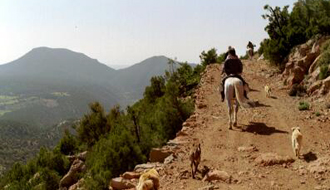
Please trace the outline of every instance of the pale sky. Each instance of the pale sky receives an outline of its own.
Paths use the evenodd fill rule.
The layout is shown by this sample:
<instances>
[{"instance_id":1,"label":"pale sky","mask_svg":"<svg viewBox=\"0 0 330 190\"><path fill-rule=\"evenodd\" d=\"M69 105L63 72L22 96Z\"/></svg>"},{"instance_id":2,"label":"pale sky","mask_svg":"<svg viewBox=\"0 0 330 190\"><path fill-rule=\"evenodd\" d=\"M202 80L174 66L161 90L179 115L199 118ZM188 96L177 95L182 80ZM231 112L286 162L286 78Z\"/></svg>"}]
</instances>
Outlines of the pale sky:
<instances>
[{"instance_id":1,"label":"pale sky","mask_svg":"<svg viewBox=\"0 0 330 190\"><path fill-rule=\"evenodd\" d=\"M178 61L187 61L193 63L200 63L199 55L204 50L208 50L214 47L221 53L225 51L229 45L234 46L239 55L244 54L246 45L249 40L256 44L258 49L260 41L268 36L264 29L268 22L260 16L266 12L262 9L265 4L282 7L287 4L291 7L296 0L0 0L0 64L8 63L20 57L35 47L44 46L54 48L64 48L83 53L92 58L98 59L102 63L109 65L132 65L152 56L163 55L172 58L176 57Z\"/></svg>"}]
</instances>

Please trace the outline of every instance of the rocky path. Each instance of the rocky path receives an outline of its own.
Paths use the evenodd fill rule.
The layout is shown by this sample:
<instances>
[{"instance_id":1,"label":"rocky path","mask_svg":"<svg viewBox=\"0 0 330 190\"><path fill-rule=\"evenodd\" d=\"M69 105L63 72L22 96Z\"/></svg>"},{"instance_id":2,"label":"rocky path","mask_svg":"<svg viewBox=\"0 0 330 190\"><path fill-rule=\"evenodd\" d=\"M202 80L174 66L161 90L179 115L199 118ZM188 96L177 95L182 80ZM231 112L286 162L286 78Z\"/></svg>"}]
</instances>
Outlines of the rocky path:
<instances>
[{"instance_id":1,"label":"rocky path","mask_svg":"<svg viewBox=\"0 0 330 190\"><path fill-rule=\"evenodd\" d=\"M245 111L240 110L238 114L238 127L228 131L228 123L227 108L225 103L220 102L220 97L218 91L218 85L220 81L220 65L210 65L204 73L201 84L196 94L196 110L194 115L185 123L182 131L176 139L169 143L175 151L175 158L171 163L163 165L159 171L161 178L161 189L242 189L330 189L330 162L330 155L329 151L330 143L330 111L322 108L322 103L319 107L315 106L309 111L299 111L297 107L299 101L305 98L293 98L288 96L278 75L264 63L253 61L244 61L244 77L253 90L249 95L250 99L259 102L258 106ZM198 169L202 170L206 166L213 171L222 171L223 176L210 182L202 181L203 175L199 172L196 179L192 179L190 172L189 152L193 144L201 142L202 160ZM295 126L300 126L304 136L302 152L303 159L295 159L291 146L291 129ZM263 88L266 83L272 87L272 98L266 98ZM322 116L316 117L313 111L320 110Z\"/></svg>"}]
</instances>

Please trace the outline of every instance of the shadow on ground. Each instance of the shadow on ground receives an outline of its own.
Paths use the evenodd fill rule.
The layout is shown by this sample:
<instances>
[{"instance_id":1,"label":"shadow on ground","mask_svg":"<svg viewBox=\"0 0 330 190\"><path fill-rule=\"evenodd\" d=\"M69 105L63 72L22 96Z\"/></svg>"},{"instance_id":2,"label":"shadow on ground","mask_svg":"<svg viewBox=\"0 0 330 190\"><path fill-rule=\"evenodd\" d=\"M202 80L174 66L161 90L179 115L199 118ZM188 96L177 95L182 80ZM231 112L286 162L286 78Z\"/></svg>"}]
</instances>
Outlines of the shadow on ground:
<instances>
[{"instance_id":1,"label":"shadow on ground","mask_svg":"<svg viewBox=\"0 0 330 190\"><path fill-rule=\"evenodd\" d=\"M250 105L252 107L270 107L272 106L261 103L258 101L248 101L248 105Z\"/></svg>"},{"instance_id":2,"label":"shadow on ground","mask_svg":"<svg viewBox=\"0 0 330 190\"><path fill-rule=\"evenodd\" d=\"M274 127L269 127L264 123L255 122L251 122L247 125L243 125L241 128L242 131L244 132L255 133L261 135L271 135L275 133L281 133L288 134L288 132L286 131L279 130Z\"/></svg>"},{"instance_id":3,"label":"shadow on ground","mask_svg":"<svg viewBox=\"0 0 330 190\"><path fill-rule=\"evenodd\" d=\"M261 92L259 90L250 88L249 91L252 92Z\"/></svg>"},{"instance_id":4,"label":"shadow on ground","mask_svg":"<svg viewBox=\"0 0 330 190\"><path fill-rule=\"evenodd\" d=\"M303 154L303 159L307 162L309 162L317 160L317 158L316 154L310 151L311 152L309 152L305 154Z\"/></svg>"}]
</instances>

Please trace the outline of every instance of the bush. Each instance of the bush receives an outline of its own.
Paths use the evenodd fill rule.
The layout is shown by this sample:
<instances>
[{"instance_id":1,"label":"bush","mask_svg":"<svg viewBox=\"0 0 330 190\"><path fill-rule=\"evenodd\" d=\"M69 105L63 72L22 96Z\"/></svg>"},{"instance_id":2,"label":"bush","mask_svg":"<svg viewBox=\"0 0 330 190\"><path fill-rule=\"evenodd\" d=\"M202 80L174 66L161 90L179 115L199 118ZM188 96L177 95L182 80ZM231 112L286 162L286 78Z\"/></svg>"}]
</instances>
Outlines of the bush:
<instances>
[{"instance_id":1,"label":"bush","mask_svg":"<svg viewBox=\"0 0 330 190\"><path fill-rule=\"evenodd\" d=\"M218 56L216 52L217 50L214 48L210 49L209 51L205 52L206 51L201 52L201 55L199 56L201 60L201 65L205 67L206 66L213 63L217 63Z\"/></svg>"},{"instance_id":2,"label":"bush","mask_svg":"<svg viewBox=\"0 0 330 190\"><path fill-rule=\"evenodd\" d=\"M100 138L110 132L110 128L111 128L107 123L107 119L105 114L104 109L99 102L95 102L89 105L91 110L92 111L88 114L84 115L77 130L78 136L80 141L87 144L89 146L87 147L92 147Z\"/></svg>"},{"instance_id":3,"label":"bush","mask_svg":"<svg viewBox=\"0 0 330 190\"><path fill-rule=\"evenodd\" d=\"M302 101L300 102L299 103L298 108L300 111L305 110L309 110L310 105L309 104L308 102Z\"/></svg>"},{"instance_id":4,"label":"bush","mask_svg":"<svg viewBox=\"0 0 330 190\"><path fill-rule=\"evenodd\" d=\"M321 115L321 113L317 111L316 113L315 111L315 114L317 117Z\"/></svg>"},{"instance_id":5,"label":"bush","mask_svg":"<svg viewBox=\"0 0 330 190\"><path fill-rule=\"evenodd\" d=\"M65 130L65 134L64 135L60 141L58 145L58 147L61 153L65 155L73 155L78 148L78 141L76 137L71 134L70 133L68 130Z\"/></svg>"},{"instance_id":6,"label":"bush","mask_svg":"<svg viewBox=\"0 0 330 190\"><path fill-rule=\"evenodd\" d=\"M320 66L320 69L319 80L322 80L328 77L330 73L329 72L329 66L325 64L324 64Z\"/></svg>"},{"instance_id":7,"label":"bush","mask_svg":"<svg viewBox=\"0 0 330 190\"><path fill-rule=\"evenodd\" d=\"M330 39L328 40L322 44L321 51L322 52L326 52L324 51L330 50Z\"/></svg>"},{"instance_id":8,"label":"bush","mask_svg":"<svg viewBox=\"0 0 330 190\"><path fill-rule=\"evenodd\" d=\"M123 126L117 130L117 134L111 134L104 138L98 141L94 146L91 154L89 154L86 163L88 168L91 172L91 178L87 180L86 184L89 189L108 189L109 181L112 177L118 176L123 172L129 170L133 170L135 165L146 161L145 157L142 153L137 143L136 144L133 137Z\"/></svg>"}]
</instances>

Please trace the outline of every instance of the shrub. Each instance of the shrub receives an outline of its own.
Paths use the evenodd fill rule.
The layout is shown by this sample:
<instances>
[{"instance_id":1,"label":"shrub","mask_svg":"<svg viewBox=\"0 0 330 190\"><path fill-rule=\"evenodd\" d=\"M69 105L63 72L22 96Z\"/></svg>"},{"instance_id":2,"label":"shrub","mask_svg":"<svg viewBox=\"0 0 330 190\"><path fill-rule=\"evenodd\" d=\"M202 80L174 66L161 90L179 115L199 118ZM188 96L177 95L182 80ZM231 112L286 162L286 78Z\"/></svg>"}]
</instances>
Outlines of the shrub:
<instances>
[{"instance_id":1,"label":"shrub","mask_svg":"<svg viewBox=\"0 0 330 190\"><path fill-rule=\"evenodd\" d=\"M318 111L316 111L315 114L317 117L321 115L322 114Z\"/></svg>"},{"instance_id":2,"label":"shrub","mask_svg":"<svg viewBox=\"0 0 330 190\"><path fill-rule=\"evenodd\" d=\"M213 48L206 52L204 50L199 57L200 57L201 61L201 65L205 67L206 66L213 63L216 63L217 61L218 56L216 52L217 50L214 48Z\"/></svg>"},{"instance_id":3,"label":"shrub","mask_svg":"<svg viewBox=\"0 0 330 190\"><path fill-rule=\"evenodd\" d=\"M324 52L328 50L330 50L330 39L328 40L322 44L321 51Z\"/></svg>"},{"instance_id":4,"label":"shrub","mask_svg":"<svg viewBox=\"0 0 330 190\"><path fill-rule=\"evenodd\" d=\"M329 66L325 64L322 64L320 67L319 81L320 80L322 80L328 77L329 75Z\"/></svg>"},{"instance_id":5,"label":"shrub","mask_svg":"<svg viewBox=\"0 0 330 190\"><path fill-rule=\"evenodd\" d=\"M140 148L129 131L126 130L124 126L120 126L117 132L113 133L99 140L93 147L92 153L88 155L86 163L91 173L91 178L87 180L86 184L89 189L108 189L108 183L111 178L117 176L123 172L129 170L133 170L135 165L146 161L145 157L142 153Z\"/></svg>"},{"instance_id":6,"label":"shrub","mask_svg":"<svg viewBox=\"0 0 330 190\"><path fill-rule=\"evenodd\" d=\"M310 105L309 104L308 102L302 101L300 102L299 103L298 108L300 111L305 110L309 110Z\"/></svg>"},{"instance_id":7,"label":"shrub","mask_svg":"<svg viewBox=\"0 0 330 190\"><path fill-rule=\"evenodd\" d=\"M78 145L78 141L76 137L71 134L70 133L68 130L65 130L65 134L64 135L60 141L58 145L60 152L65 155L70 155L74 154L77 149Z\"/></svg>"}]
</instances>

